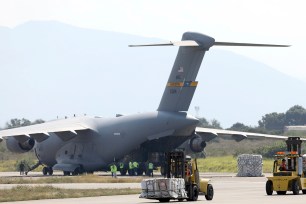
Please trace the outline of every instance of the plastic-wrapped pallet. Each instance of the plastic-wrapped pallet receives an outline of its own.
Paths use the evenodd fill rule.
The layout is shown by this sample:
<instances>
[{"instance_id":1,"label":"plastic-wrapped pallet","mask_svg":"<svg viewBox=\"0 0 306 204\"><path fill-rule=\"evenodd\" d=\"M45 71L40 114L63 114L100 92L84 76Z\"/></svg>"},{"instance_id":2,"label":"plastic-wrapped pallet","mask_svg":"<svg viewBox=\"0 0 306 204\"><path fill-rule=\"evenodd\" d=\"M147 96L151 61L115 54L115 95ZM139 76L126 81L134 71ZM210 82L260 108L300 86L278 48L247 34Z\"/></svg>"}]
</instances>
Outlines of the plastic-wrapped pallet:
<instances>
[{"instance_id":1,"label":"plastic-wrapped pallet","mask_svg":"<svg viewBox=\"0 0 306 204\"><path fill-rule=\"evenodd\" d=\"M175 199L182 198L186 198L187 196L185 189L185 184L184 179L176 178L157 178L155 179L146 179L141 182L142 194L141 192L140 198L156 199L163 198L171 198Z\"/></svg>"},{"instance_id":2,"label":"plastic-wrapped pallet","mask_svg":"<svg viewBox=\"0 0 306 204\"><path fill-rule=\"evenodd\" d=\"M262 156L260 155L255 155L245 154L241 154L243 155L239 155L237 160L238 166L238 172L237 176L240 177L261 177L262 175Z\"/></svg>"}]
</instances>

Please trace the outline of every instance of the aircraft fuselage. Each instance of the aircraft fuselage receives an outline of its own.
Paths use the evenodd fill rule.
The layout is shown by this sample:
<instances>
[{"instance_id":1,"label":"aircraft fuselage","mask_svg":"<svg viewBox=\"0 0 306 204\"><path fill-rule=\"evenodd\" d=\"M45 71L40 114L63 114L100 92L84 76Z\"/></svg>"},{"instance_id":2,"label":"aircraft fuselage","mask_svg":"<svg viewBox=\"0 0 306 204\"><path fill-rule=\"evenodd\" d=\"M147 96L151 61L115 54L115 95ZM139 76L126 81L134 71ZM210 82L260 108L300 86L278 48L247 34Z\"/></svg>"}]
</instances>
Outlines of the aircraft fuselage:
<instances>
[{"instance_id":1,"label":"aircraft fuselage","mask_svg":"<svg viewBox=\"0 0 306 204\"><path fill-rule=\"evenodd\" d=\"M77 132L77 137L64 141L54 133L46 140L36 144L35 151L38 158L41 162L48 166L53 166L58 163L82 165L86 171L92 171L106 168L108 164L115 160L119 160L132 151L140 147L141 144L149 140L156 140L168 136L176 136L187 137L192 135L198 122L198 120L184 112L174 112L157 111L153 112L136 114L129 116L124 116L113 118L93 118L85 117L78 120L91 130ZM76 120L74 118L64 120Z\"/></svg>"}]
</instances>

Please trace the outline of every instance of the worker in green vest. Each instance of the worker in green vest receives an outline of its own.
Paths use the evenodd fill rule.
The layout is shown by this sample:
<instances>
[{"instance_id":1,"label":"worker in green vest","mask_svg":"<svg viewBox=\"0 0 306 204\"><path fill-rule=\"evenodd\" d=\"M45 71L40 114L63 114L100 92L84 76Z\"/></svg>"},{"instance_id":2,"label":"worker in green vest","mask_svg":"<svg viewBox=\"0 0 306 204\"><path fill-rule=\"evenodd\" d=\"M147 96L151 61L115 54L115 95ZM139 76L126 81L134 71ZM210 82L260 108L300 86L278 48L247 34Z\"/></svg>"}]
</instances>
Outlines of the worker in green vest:
<instances>
[{"instance_id":1,"label":"worker in green vest","mask_svg":"<svg viewBox=\"0 0 306 204\"><path fill-rule=\"evenodd\" d=\"M154 166L152 162L149 162L148 165L148 175L152 177L153 177L153 170Z\"/></svg>"},{"instance_id":2,"label":"worker in green vest","mask_svg":"<svg viewBox=\"0 0 306 204\"><path fill-rule=\"evenodd\" d=\"M119 164L119 170L122 176L124 169L124 164L125 163L121 162Z\"/></svg>"},{"instance_id":3,"label":"worker in green vest","mask_svg":"<svg viewBox=\"0 0 306 204\"><path fill-rule=\"evenodd\" d=\"M115 163L114 163L110 166L111 174L112 172L112 177L116 178L117 176L116 175L117 171L117 167Z\"/></svg>"},{"instance_id":4,"label":"worker in green vest","mask_svg":"<svg viewBox=\"0 0 306 204\"><path fill-rule=\"evenodd\" d=\"M134 168L134 173L137 177L139 165L139 163L135 161L133 163L133 168L134 166L133 170Z\"/></svg>"},{"instance_id":5,"label":"worker in green vest","mask_svg":"<svg viewBox=\"0 0 306 204\"><path fill-rule=\"evenodd\" d=\"M134 175L134 166L132 161L130 161L129 164L129 175L132 176Z\"/></svg>"}]
</instances>

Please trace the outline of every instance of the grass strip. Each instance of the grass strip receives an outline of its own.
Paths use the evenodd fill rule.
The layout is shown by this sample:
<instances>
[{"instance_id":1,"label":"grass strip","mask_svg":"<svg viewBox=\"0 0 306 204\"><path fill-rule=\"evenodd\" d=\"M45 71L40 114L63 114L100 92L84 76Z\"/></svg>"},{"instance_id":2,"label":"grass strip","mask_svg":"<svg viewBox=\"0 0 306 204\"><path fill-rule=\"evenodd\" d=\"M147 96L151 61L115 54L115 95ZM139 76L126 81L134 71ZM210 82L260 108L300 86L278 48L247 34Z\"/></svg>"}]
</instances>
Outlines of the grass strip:
<instances>
[{"instance_id":1,"label":"grass strip","mask_svg":"<svg viewBox=\"0 0 306 204\"><path fill-rule=\"evenodd\" d=\"M125 189L65 189L57 188L50 186L28 187L30 186L18 186L11 189L6 189L0 190L0 202L4 202L21 201L30 200L51 199L74 198L86 197L107 196L118 195L139 194L141 190L139 189L123 188Z\"/></svg>"},{"instance_id":2,"label":"grass strip","mask_svg":"<svg viewBox=\"0 0 306 204\"><path fill-rule=\"evenodd\" d=\"M238 172L237 165L237 158L232 156L225 156L221 157L208 157L204 159L198 159L198 167L200 172L219 172L236 173ZM271 173L273 168L273 159L267 159L263 158L263 172L266 173Z\"/></svg>"},{"instance_id":3,"label":"grass strip","mask_svg":"<svg viewBox=\"0 0 306 204\"><path fill-rule=\"evenodd\" d=\"M119 178L121 177L115 178L102 176L94 175L84 175L80 176L64 176L32 177L0 177L0 184L41 184L62 183L140 183L143 179L143 177L133 177L129 178L127 177Z\"/></svg>"}]
</instances>

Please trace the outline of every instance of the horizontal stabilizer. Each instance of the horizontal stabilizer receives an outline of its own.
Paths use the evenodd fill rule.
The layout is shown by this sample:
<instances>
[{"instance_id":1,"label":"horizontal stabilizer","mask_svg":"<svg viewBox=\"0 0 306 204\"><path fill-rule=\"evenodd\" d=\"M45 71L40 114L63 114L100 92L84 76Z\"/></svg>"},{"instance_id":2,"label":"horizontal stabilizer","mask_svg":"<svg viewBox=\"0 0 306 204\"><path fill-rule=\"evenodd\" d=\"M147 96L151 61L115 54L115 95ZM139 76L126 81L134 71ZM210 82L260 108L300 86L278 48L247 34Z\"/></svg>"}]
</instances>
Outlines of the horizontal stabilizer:
<instances>
[{"instance_id":1,"label":"horizontal stabilizer","mask_svg":"<svg viewBox=\"0 0 306 204\"><path fill-rule=\"evenodd\" d=\"M255 46L260 47L289 47L292 45L284 45L268 44L262 44L246 43L242 43L226 42L216 42L215 41L214 46L253 46L257 47Z\"/></svg>"},{"instance_id":2,"label":"horizontal stabilizer","mask_svg":"<svg viewBox=\"0 0 306 204\"><path fill-rule=\"evenodd\" d=\"M136 47L153 46L199 46L199 45L196 41L190 40L186 40L184 41L178 41L166 43L149 44L135 45L129 45L129 47Z\"/></svg>"}]
</instances>

